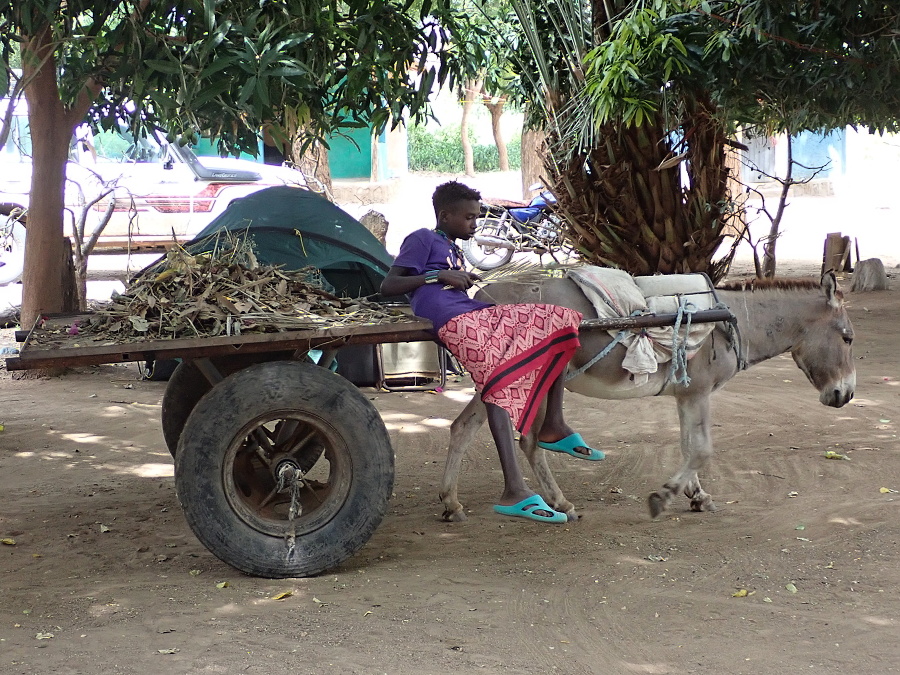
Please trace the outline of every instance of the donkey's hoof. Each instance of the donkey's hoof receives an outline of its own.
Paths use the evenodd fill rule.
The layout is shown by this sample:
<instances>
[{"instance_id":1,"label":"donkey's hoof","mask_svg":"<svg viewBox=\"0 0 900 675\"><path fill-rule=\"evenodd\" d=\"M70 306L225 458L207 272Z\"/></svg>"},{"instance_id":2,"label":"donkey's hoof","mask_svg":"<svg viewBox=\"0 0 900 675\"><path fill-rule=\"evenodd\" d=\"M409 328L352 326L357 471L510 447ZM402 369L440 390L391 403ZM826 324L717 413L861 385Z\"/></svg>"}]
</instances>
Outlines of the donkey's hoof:
<instances>
[{"instance_id":1,"label":"donkey's hoof","mask_svg":"<svg viewBox=\"0 0 900 675\"><path fill-rule=\"evenodd\" d=\"M648 498L648 505L651 517L651 518L655 519L665 511L667 507L666 499L657 492L652 492Z\"/></svg>"},{"instance_id":2,"label":"donkey's hoof","mask_svg":"<svg viewBox=\"0 0 900 675\"><path fill-rule=\"evenodd\" d=\"M576 511L575 506L567 500L565 500L558 504L550 502L548 500L548 505L554 510L560 513L564 513L566 515L569 522L577 521L580 517Z\"/></svg>"},{"instance_id":3,"label":"donkey's hoof","mask_svg":"<svg viewBox=\"0 0 900 675\"><path fill-rule=\"evenodd\" d=\"M445 510L442 515L442 520L446 522L462 522L467 520L467 517L461 508L455 510Z\"/></svg>"},{"instance_id":4,"label":"donkey's hoof","mask_svg":"<svg viewBox=\"0 0 900 675\"><path fill-rule=\"evenodd\" d=\"M696 498L691 500L690 505L692 511L699 512L714 512L718 510L716 505L709 495L705 495L701 498Z\"/></svg>"}]
</instances>

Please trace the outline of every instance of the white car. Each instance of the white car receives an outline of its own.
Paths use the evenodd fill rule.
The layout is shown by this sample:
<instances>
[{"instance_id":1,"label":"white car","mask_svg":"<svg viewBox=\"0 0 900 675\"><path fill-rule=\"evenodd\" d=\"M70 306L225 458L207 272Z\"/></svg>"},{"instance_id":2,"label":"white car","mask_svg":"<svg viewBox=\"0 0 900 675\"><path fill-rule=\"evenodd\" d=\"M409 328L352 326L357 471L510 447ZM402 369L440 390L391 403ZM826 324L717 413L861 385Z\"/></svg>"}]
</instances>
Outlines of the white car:
<instances>
[{"instance_id":1,"label":"white car","mask_svg":"<svg viewBox=\"0 0 900 675\"><path fill-rule=\"evenodd\" d=\"M270 186L285 185L308 187L303 174L286 166L273 166L242 159L197 157L190 147L167 143L164 139L142 138L117 159L106 156L86 127L80 127L73 141L67 169L65 229L68 236L87 208L87 237L106 211L111 196L116 199L113 216L98 240L98 248L143 250L156 249L175 239L180 242L189 240L225 209L232 200ZM17 280L21 274L24 240L23 223L10 221L6 216L15 206L26 210L30 201L31 163L31 144L25 101L16 104L8 140L0 152L0 221L0 285ZM94 199L108 191L110 195L93 204ZM0 100L0 109L4 109L9 100Z\"/></svg>"}]
</instances>

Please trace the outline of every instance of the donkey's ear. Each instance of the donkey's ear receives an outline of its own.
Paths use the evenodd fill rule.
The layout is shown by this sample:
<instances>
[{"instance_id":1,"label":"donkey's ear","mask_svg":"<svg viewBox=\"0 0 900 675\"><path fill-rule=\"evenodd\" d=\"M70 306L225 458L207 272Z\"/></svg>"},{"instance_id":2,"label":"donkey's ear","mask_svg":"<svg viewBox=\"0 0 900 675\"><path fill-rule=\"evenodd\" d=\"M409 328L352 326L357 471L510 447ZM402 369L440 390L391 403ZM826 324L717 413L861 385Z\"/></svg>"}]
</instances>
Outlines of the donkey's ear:
<instances>
[{"instance_id":1,"label":"donkey's ear","mask_svg":"<svg viewBox=\"0 0 900 675\"><path fill-rule=\"evenodd\" d=\"M821 286L825 294L828 305L835 309L840 308L843 302L843 294L838 288L835 274L833 270L829 270L823 274L821 281Z\"/></svg>"}]
</instances>

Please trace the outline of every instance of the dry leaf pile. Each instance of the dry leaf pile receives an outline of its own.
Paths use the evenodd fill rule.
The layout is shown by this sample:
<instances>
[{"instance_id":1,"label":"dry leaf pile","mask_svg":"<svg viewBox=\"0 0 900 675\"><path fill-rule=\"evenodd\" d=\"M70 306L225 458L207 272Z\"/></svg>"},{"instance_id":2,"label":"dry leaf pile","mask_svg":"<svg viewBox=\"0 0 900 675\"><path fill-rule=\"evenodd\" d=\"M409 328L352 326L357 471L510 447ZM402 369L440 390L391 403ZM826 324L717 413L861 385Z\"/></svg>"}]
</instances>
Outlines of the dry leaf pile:
<instances>
[{"instance_id":1,"label":"dry leaf pile","mask_svg":"<svg viewBox=\"0 0 900 675\"><path fill-rule=\"evenodd\" d=\"M69 330L101 335L111 340L166 339L327 328L338 326L396 323L410 319L404 313L370 301L338 297L323 289L319 271L311 267L288 273L275 266L258 264L249 242L231 237L213 252L193 255L181 248L170 250L165 261L132 283L125 293L115 296L111 304L91 315L88 323Z\"/></svg>"}]
</instances>

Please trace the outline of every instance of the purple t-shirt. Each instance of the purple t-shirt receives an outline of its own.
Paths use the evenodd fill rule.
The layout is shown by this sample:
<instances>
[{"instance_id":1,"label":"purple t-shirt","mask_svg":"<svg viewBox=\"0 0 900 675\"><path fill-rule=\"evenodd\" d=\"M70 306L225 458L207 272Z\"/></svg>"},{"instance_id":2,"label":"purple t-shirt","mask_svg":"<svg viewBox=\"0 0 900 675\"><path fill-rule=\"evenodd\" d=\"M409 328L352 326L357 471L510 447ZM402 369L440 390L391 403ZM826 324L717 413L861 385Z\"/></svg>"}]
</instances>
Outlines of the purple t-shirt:
<instances>
[{"instance_id":1,"label":"purple t-shirt","mask_svg":"<svg viewBox=\"0 0 900 675\"><path fill-rule=\"evenodd\" d=\"M411 275L420 275L431 270L463 269L462 260L457 247L447 239L433 230L423 228L415 231L406 237L392 266L411 269ZM415 315L432 320L435 332L451 319L461 314L491 306L491 304L470 299L465 291L444 288L444 283L422 285L410 294L411 307Z\"/></svg>"}]
</instances>

